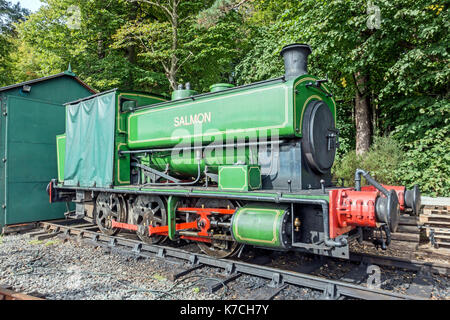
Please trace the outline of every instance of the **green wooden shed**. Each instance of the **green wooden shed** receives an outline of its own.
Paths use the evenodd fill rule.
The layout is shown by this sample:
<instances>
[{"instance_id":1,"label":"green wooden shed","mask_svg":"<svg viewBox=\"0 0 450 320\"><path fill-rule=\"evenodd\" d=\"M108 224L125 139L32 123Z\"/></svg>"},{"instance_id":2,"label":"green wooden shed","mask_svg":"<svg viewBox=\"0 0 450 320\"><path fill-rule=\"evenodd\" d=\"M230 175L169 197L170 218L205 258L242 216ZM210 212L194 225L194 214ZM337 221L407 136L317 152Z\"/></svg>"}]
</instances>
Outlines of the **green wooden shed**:
<instances>
[{"instance_id":1,"label":"green wooden shed","mask_svg":"<svg viewBox=\"0 0 450 320\"><path fill-rule=\"evenodd\" d=\"M46 186L51 179L57 176L57 160L55 136L65 132L65 110L64 103L92 95L95 91L69 70L58 74L0 88L0 104L1 110L0 135L0 230L5 231L3 227L30 222L62 218L66 209L64 204L50 204L46 191Z\"/></svg>"}]
</instances>

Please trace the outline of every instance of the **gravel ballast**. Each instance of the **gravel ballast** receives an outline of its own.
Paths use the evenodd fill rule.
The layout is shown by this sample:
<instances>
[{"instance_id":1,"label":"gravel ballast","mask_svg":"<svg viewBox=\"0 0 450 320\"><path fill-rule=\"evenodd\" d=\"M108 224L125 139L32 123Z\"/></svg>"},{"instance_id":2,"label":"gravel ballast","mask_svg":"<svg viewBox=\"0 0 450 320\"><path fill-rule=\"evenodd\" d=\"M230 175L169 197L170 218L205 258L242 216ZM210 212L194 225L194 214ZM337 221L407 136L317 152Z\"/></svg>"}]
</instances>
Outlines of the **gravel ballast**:
<instances>
[{"instance_id":1,"label":"gravel ballast","mask_svg":"<svg viewBox=\"0 0 450 320\"><path fill-rule=\"evenodd\" d=\"M78 242L74 239L65 241L57 237L41 241L30 239L28 234L0 236L0 286L9 287L16 291L51 300L158 300L163 299L186 300L218 300L253 299L265 296L269 280L247 275L243 275L212 294L206 290L206 283L220 283L225 277L220 269L205 266L190 273L174 282L169 280L172 272L188 267L177 259L141 258L131 254ZM318 257L291 252L286 253L263 250L250 250L248 258L254 263L260 263L294 271L299 267L311 265ZM405 294L416 277L416 273L397 269L381 268L381 288ZM356 266L350 262L332 259L311 274L338 280ZM321 291L289 285L273 299L278 300L314 300L323 298ZM450 279L446 276L432 275L431 280L432 290L431 299L450 299Z\"/></svg>"},{"instance_id":2,"label":"gravel ballast","mask_svg":"<svg viewBox=\"0 0 450 320\"><path fill-rule=\"evenodd\" d=\"M103 249L71 241L63 241L57 238L40 241L32 240L25 235L6 235L0 238L0 285L10 287L16 291L48 299L69 300L79 300L90 299L94 300L177 299L190 300L221 299L224 290L220 290L215 294L210 294L201 289L201 277L192 272L189 279L173 282L167 279L167 273L179 266L157 259L143 259L121 254L111 253Z\"/></svg>"}]
</instances>

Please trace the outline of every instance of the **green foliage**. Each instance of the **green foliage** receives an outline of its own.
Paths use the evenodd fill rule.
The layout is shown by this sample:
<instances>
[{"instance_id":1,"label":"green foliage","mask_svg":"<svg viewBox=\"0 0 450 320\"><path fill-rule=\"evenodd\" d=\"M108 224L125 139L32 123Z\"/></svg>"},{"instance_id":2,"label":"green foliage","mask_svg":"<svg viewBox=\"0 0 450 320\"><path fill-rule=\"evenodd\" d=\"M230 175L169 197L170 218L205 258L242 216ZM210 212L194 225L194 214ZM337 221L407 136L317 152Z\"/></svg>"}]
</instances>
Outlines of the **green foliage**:
<instances>
[{"instance_id":1,"label":"green foliage","mask_svg":"<svg viewBox=\"0 0 450 320\"><path fill-rule=\"evenodd\" d=\"M145 19L141 17L122 26L113 37L114 41L113 48L122 48L133 46L137 47L139 60L150 70L157 71L167 76L171 73L175 73L175 79L176 83L190 82L193 88L200 92L209 90L209 86L216 82L227 82L231 72L233 63L240 54L239 43L242 43L241 19L240 15L234 12L215 17L215 22L206 26L198 23L197 15L208 7L208 1L196 1L182 2L179 9L178 16L180 21L177 25L175 33L172 18L166 15L158 14ZM154 78L154 85L163 85L163 89L167 91L174 88L174 84L160 78Z\"/></svg>"},{"instance_id":2,"label":"green foliage","mask_svg":"<svg viewBox=\"0 0 450 320\"><path fill-rule=\"evenodd\" d=\"M401 178L403 183L409 186L418 184L425 193L434 196L450 196L450 103L448 99L434 99L430 97L424 97L408 104L409 108L417 108L420 115L406 123L397 126L393 133L394 137L403 143L406 152L404 161L396 171Z\"/></svg>"},{"instance_id":3,"label":"green foliage","mask_svg":"<svg viewBox=\"0 0 450 320\"><path fill-rule=\"evenodd\" d=\"M360 168L370 172L371 176L375 178L380 183L397 185L402 181L400 176L398 175L397 170L404 160L404 154L398 142L391 137L376 137L371 147L368 152L361 156L356 155L354 151L349 152L341 158L337 160L333 168L333 174L335 179L339 180L343 179L346 186L350 186L354 185L354 176L356 168Z\"/></svg>"},{"instance_id":4,"label":"green foliage","mask_svg":"<svg viewBox=\"0 0 450 320\"><path fill-rule=\"evenodd\" d=\"M13 34L14 32L13 23L23 20L25 16L29 14L28 10L21 7L19 3L14 4L9 1L5 0L0 0L0 34Z\"/></svg>"},{"instance_id":5,"label":"green foliage","mask_svg":"<svg viewBox=\"0 0 450 320\"><path fill-rule=\"evenodd\" d=\"M416 184L420 186L422 194L432 196L448 196L450 192L450 134L449 117L450 109L447 104L445 117L447 125L443 128L439 127L429 128L422 137L403 146L395 138L391 137L376 137L375 141L368 152L362 156L357 156L355 152L351 151L338 158L333 168L333 176L340 182L342 178L346 186L354 184L354 173L357 168L362 168L368 171L381 183L397 185L404 185L409 189Z\"/></svg>"},{"instance_id":6,"label":"green foliage","mask_svg":"<svg viewBox=\"0 0 450 320\"><path fill-rule=\"evenodd\" d=\"M5 0L0 1L0 85L27 80L64 71L70 62L76 74L100 91L115 87L168 94L176 83L190 82L195 91L204 92L215 82L247 83L282 76L284 68L279 52L283 46L294 42L311 44L313 52L309 59L309 73L322 77L327 76L338 107L337 126L340 130L340 144L334 173L353 185L353 170L358 166L371 171L383 182L411 185L418 183L425 194L450 196L449 86L450 78L449 58L450 26L448 3L434 0L382 0L372 1L380 10L380 26L372 29L368 24L370 13L367 0L196 0L179 2L175 27L169 9L174 0L147 1L59 0L45 0L39 11L28 16L26 21L17 23L27 12ZM377 139L367 155L362 159L354 154L355 145L354 100L358 88L354 77L359 74L367 76L364 93L370 100L374 131L377 135L391 137ZM81 28L69 29L67 23L71 18L68 8L74 5L81 9Z\"/></svg>"},{"instance_id":7,"label":"green foliage","mask_svg":"<svg viewBox=\"0 0 450 320\"><path fill-rule=\"evenodd\" d=\"M0 0L0 86L9 84L14 79L11 75L14 69L14 60L10 54L15 51L15 44L13 40L16 34L13 26L15 22L23 20L25 15L29 14L28 10L21 8L19 4L12 4L11 2L4 0Z\"/></svg>"},{"instance_id":8,"label":"green foliage","mask_svg":"<svg viewBox=\"0 0 450 320\"><path fill-rule=\"evenodd\" d=\"M197 17L197 23L207 28L214 26L218 21L229 13L233 9L238 5L239 1L233 0L215 0L213 4L208 8L200 12Z\"/></svg>"},{"instance_id":9,"label":"green foliage","mask_svg":"<svg viewBox=\"0 0 450 320\"><path fill-rule=\"evenodd\" d=\"M140 83L135 76L140 71L145 77L148 73L135 61L135 56L131 49L127 50L114 50L109 47L113 44L112 36L125 22L139 13L139 9L123 0L114 1L114 4L105 5L104 1L96 0L88 1L66 0L45 0L46 5L42 6L39 10L28 17L27 21L18 25L17 29L19 34L18 40L20 44L17 56L16 75L16 82L57 73L66 69L70 62L74 72L92 86L100 90L105 90L114 87L141 89ZM79 26L70 29L68 23L74 18L73 12L68 9L74 6L79 8L81 16Z\"/></svg>"},{"instance_id":10,"label":"green foliage","mask_svg":"<svg viewBox=\"0 0 450 320\"><path fill-rule=\"evenodd\" d=\"M193 28L188 29L186 36L190 41L186 42L185 47L193 55L183 67L180 73L180 82L190 81L199 92L208 92L210 85L221 82L233 82L233 67L243 54L241 46L245 47L246 39L241 24L241 17L237 14L231 13L209 28L204 28L195 24Z\"/></svg>"},{"instance_id":11,"label":"green foliage","mask_svg":"<svg viewBox=\"0 0 450 320\"><path fill-rule=\"evenodd\" d=\"M370 29L367 23L369 18L367 1L359 0L306 0L299 2L276 0L256 1L260 12L256 13L254 18L249 20L251 37L247 53L236 68L239 83L246 83L282 75L283 70L279 52L282 46L294 42L311 44L313 52L309 59L310 65L309 73L321 76L328 74L331 87L338 104L338 127L340 131L341 148L338 153L336 170L349 180L356 163L364 169L372 170L374 163L367 163L369 168L364 168L364 162L348 152L355 148L355 130L352 112L354 107L353 98L357 89L354 77L357 71L367 75L368 81L365 94L369 95L376 117L373 124L378 135L388 135L392 132L406 156L405 162L398 163L398 181L410 185L418 182L427 194L449 196L449 176L448 109L448 85L450 78L448 42L450 33L443 30L450 30L448 4L429 0L402 0L396 1L380 0L373 3L380 8L381 16L380 28ZM394 174L380 173L382 178L394 181ZM350 168L343 168L347 163ZM395 169L390 163L389 168Z\"/></svg>"}]
</instances>

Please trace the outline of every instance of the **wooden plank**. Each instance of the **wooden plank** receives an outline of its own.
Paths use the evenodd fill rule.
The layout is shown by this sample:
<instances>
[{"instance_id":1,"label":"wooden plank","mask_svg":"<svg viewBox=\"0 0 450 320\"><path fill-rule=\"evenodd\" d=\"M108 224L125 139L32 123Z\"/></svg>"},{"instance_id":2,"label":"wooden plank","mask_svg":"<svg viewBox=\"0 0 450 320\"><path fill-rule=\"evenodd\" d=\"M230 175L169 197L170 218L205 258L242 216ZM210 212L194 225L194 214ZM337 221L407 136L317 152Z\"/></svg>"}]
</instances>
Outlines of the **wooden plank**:
<instances>
[{"instance_id":1,"label":"wooden plank","mask_svg":"<svg viewBox=\"0 0 450 320\"><path fill-rule=\"evenodd\" d=\"M196 265L186 269L180 268L176 269L170 273L169 274L168 279L172 281L176 281L179 278L200 268L204 267L204 265Z\"/></svg>"},{"instance_id":2,"label":"wooden plank","mask_svg":"<svg viewBox=\"0 0 450 320\"><path fill-rule=\"evenodd\" d=\"M437 224L446 226L450 226L450 219L441 219L445 221L438 220L434 220L439 218L433 218L435 217L430 218L426 216L422 215L420 215L420 223L425 224L432 224L436 225Z\"/></svg>"},{"instance_id":3,"label":"wooden plank","mask_svg":"<svg viewBox=\"0 0 450 320\"><path fill-rule=\"evenodd\" d=\"M448 248L446 249L450 248L450 243L448 242L443 242L438 239L436 239L435 242L437 245L437 247L438 249L443 248Z\"/></svg>"},{"instance_id":4,"label":"wooden plank","mask_svg":"<svg viewBox=\"0 0 450 320\"><path fill-rule=\"evenodd\" d=\"M40 229L42 230L40 230L33 232L28 233L25 235L29 238L33 238L39 235L43 235L48 233L48 231L44 230Z\"/></svg>"},{"instance_id":5,"label":"wooden plank","mask_svg":"<svg viewBox=\"0 0 450 320\"><path fill-rule=\"evenodd\" d=\"M414 242L418 243L419 242L420 234L416 234L398 233L392 233L391 236L392 240Z\"/></svg>"},{"instance_id":6,"label":"wooden plank","mask_svg":"<svg viewBox=\"0 0 450 320\"><path fill-rule=\"evenodd\" d=\"M426 235L429 237L432 232L435 234L437 234L450 235L450 228L438 228L430 226L424 226L424 227L426 230Z\"/></svg>"},{"instance_id":7,"label":"wooden plank","mask_svg":"<svg viewBox=\"0 0 450 320\"><path fill-rule=\"evenodd\" d=\"M425 208L423 209L430 209L439 210L448 211L450 210L450 206L446 205L431 205L433 206L428 205L423 207Z\"/></svg>"},{"instance_id":8,"label":"wooden plank","mask_svg":"<svg viewBox=\"0 0 450 320\"><path fill-rule=\"evenodd\" d=\"M44 299L27 295L22 293L18 293L9 289L8 289L1 287L0 288L0 300L44 300Z\"/></svg>"},{"instance_id":9,"label":"wooden plank","mask_svg":"<svg viewBox=\"0 0 450 320\"><path fill-rule=\"evenodd\" d=\"M415 234L415 233L419 234L420 233L420 229L416 226L399 225L397 229L396 233L411 233Z\"/></svg>"},{"instance_id":10,"label":"wooden plank","mask_svg":"<svg viewBox=\"0 0 450 320\"><path fill-rule=\"evenodd\" d=\"M450 259L450 249L444 248L440 247L442 248L431 248L421 249L421 252L425 254L426 256L435 258L446 259Z\"/></svg>"},{"instance_id":11,"label":"wooden plank","mask_svg":"<svg viewBox=\"0 0 450 320\"><path fill-rule=\"evenodd\" d=\"M413 226L417 225L417 217L404 216L400 216L399 221L399 225L406 225Z\"/></svg>"},{"instance_id":12,"label":"wooden plank","mask_svg":"<svg viewBox=\"0 0 450 320\"><path fill-rule=\"evenodd\" d=\"M438 236L450 236L450 229L442 228L435 228L427 226L426 229L426 233L427 237L430 237L432 233L435 237Z\"/></svg>"},{"instance_id":13,"label":"wooden plank","mask_svg":"<svg viewBox=\"0 0 450 320\"><path fill-rule=\"evenodd\" d=\"M442 221L424 221L423 224L430 227L443 228L448 228L449 225L450 227L450 222Z\"/></svg>"},{"instance_id":14,"label":"wooden plank","mask_svg":"<svg viewBox=\"0 0 450 320\"><path fill-rule=\"evenodd\" d=\"M440 239L436 238L435 240L437 244L441 245L450 246L450 241L449 243L447 239Z\"/></svg>"},{"instance_id":15,"label":"wooden plank","mask_svg":"<svg viewBox=\"0 0 450 320\"><path fill-rule=\"evenodd\" d=\"M446 239L450 240L450 235L444 235L438 234L434 234L434 237L437 238L442 239Z\"/></svg>"},{"instance_id":16,"label":"wooden plank","mask_svg":"<svg viewBox=\"0 0 450 320\"><path fill-rule=\"evenodd\" d=\"M445 214L432 213L428 214L422 214L418 217L421 218L423 217L428 219L431 218L436 218L446 220L450 220L450 215Z\"/></svg>"},{"instance_id":17,"label":"wooden plank","mask_svg":"<svg viewBox=\"0 0 450 320\"><path fill-rule=\"evenodd\" d=\"M423 214L427 215L440 214L448 216L450 216L450 205L425 205L422 211L423 213Z\"/></svg>"},{"instance_id":18,"label":"wooden plank","mask_svg":"<svg viewBox=\"0 0 450 320\"><path fill-rule=\"evenodd\" d=\"M63 231L58 231L54 232L38 235L35 236L34 239L40 241L40 240L44 240L52 238L56 236L62 232Z\"/></svg>"},{"instance_id":19,"label":"wooden plank","mask_svg":"<svg viewBox=\"0 0 450 320\"><path fill-rule=\"evenodd\" d=\"M26 231L34 229L37 227L37 223L35 222L31 223L27 223L23 224L11 225L4 226L2 230L2 234L6 235L7 234L18 232Z\"/></svg>"},{"instance_id":20,"label":"wooden plank","mask_svg":"<svg viewBox=\"0 0 450 320\"><path fill-rule=\"evenodd\" d=\"M220 281L220 282L215 279L214 280L212 279L206 282L205 285L207 289L207 290L210 294L214 293L219 290L223 288L225 288L226 284L235 280L241 276L243 274L238 273L236 274L230 275Z\"/></svg>"},{"instance_id":21,"label":"wooden plank","mask_svg":"<svg viewBox=\"0 0 450 320\"><path fill-rule=\"evenodd\" d=\"M424 209L422 213L422 214L426 215L441 214L445 216L449 216L450 215L449 211L443 210L426 209Z\"/></svg>"}]
</instances>

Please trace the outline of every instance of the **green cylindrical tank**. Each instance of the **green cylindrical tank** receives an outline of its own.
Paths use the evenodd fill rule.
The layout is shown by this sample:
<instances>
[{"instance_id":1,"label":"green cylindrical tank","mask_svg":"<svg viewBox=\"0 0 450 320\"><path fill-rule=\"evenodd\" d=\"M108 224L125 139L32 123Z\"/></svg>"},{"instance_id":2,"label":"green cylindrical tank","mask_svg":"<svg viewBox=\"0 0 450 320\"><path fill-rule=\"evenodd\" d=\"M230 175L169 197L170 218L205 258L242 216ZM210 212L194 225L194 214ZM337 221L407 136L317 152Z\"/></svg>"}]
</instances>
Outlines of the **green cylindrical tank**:
<instances>
[{"instance_id":1,"label":"green cylindrical tank","mask_svg":"<svg viewBox=\"0 0 450 320\"><path fill-rule=\"evenodd\" d=\"M182 177L187 178L192 177L196 177L198 173L198 163L197 156L195 151L187 151L185 152L176 153L168 152L162 152L152 153L151 156L146 156L143 163L157 170L164 171L168 168L170 174L176 177ZM205 170L207 165L209 173L218 174L218 165L231 164L247 164L258 163L255 155L251 152L249 148L244 148L240 150L236 149L232 149L228 151L225 149L220 153L216 154L215 150L208 151L204 152L200 160L200 168L202 174Z\"/></svg>"},{"instance_id":2,"label":"green cylindrical tank","mask_svg":"<svg viewBox=\"0 0 450 320\"><path fill-rule=\"evenodd\" d=\"M293 82L272 81L265 84L215 92L191 97L192 99L175 100L161 105L136 111L130 114L128 120L128 145L130 149L173 147L182 144L192 145L195 143L208 144L212 141L225 144L229 138L236 139L244 139L257 138L264 135L269 137L274 133L282 137L294 136L296 132L293 123Z\"/></svg>"},{"instance_id":3,"label":"green cylindrical tank","mask_svg":"<svg viewBox=\"0 0 450 320\"><path fill-rule=\"evenodd\" d=\"M290 243L290 233L289 229L290 221L290 214L287 205L270 204L258 205L247 204L246 206L239 208L232 218L232 237L238 242L262 247L283 248L289 247Z\"/></svg>"},{"instance_id":4,"label":"green cylindrical tank","mask_svg":"<svg viewBox=\"0 0 450 320\"><path fill-rule=\"evenodd\" d=\"M227 83L216 83L218 84L211 85L210 88L210 92L216 92L232 88L234 87L234 85Z\"/></svg>"},{"instance_id":5,"label":"green cylindrical tank","mask_svg":"<svg viewBox=\"0 0 450 320\"><path fill-rule=\"evenodd\" d=\"M171 148L181 144L193 145L194 143L207 144L213 141L224 144L231 140L243 139L278 138L289 138L302 137L302 119L305 108L313 100L324 100L335 116L335 103L332 97L325 94L328 89L323 83L320 90L311 85L317 78L307 75L286 81L282 79L274 79L250 85L233 88L226 90L220 90L226 84L221 84L213 89L218 91L193 96L186 90L177 90L173 93L175 98L188 96L192 99L179 99L135 111L129 114L127 124L128 148L133 149L162 148Z\"/></svg>"},{"instance_id":6,"label":"green cylindrical tank","mask_svg":"<svg viewBox=\"0 0 450 320\"><path fill-rule=\"evenodd\" d=\"M176 100L186 98L197 94L197 92L193 90L181 89L177 90L172 91L171 100Z\"/></svg>"}]
</instances>

